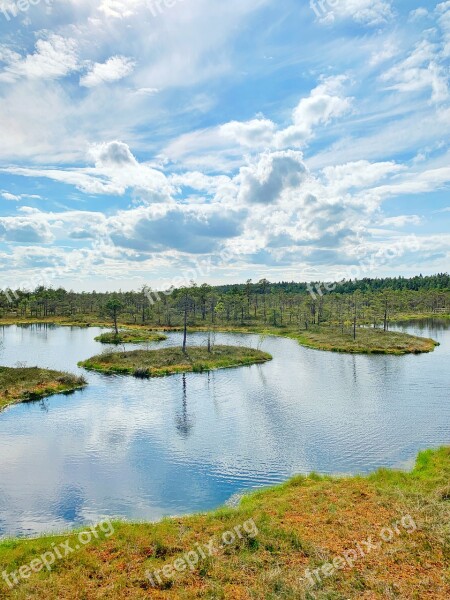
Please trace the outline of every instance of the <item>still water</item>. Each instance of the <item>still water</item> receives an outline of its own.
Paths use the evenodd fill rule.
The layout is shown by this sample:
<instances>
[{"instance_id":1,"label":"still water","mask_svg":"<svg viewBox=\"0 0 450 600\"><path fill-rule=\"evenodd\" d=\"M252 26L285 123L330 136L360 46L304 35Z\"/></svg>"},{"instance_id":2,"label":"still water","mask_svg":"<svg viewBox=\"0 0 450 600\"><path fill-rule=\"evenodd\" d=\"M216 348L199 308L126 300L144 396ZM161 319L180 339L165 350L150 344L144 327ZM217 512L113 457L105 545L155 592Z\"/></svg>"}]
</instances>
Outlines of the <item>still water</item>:
<instances>
[{"instance_id":1,"label":"still water","mask_svg":"<svg viewBox=\"0 0 450 600\"><path fill-rule=\"evenodd\" d=\"M409 467L418 450L450 443L450 321L423 321L397 327L405 331L431 337L442 343L433 354L403 357L342 355L305 349L292 340L270 337L264 340L261 348L273 354L273 362L258 366L150 380L85 373L90 386L69 396L55 396L41 402L17 405L0 413L0 536L29 535L60 530L114 516L135 520L153 520L165 516L202 511L221 505L238 492L283 481L294 473L364 473L381 466ZM78 372L77 362L101 351L103 347L93 339L101 330L32 325L27 327L5 327L0 329L0 364L10 366L24 364ZM218 334L216 342L258 346L259 336ZM189 335L190 344L205 344L205 334ZM180 334L173 334L159 346L180 344Z\"/></svg>"}]
</instances>

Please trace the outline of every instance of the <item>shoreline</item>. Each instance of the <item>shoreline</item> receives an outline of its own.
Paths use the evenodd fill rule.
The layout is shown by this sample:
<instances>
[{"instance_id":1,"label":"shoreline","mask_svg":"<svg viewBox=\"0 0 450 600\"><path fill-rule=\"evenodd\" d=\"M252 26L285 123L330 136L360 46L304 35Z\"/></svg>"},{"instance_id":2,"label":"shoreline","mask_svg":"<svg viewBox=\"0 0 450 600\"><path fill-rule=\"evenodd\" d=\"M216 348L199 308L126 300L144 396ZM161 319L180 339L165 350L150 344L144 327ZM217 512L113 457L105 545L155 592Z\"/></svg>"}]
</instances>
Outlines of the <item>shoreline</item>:
<instances>
[{"instance_id":1,"label":"shoreline","mask_svg":"<svg viewBox=\"0 0 450 600\"><path fill-rule=\"evenodd\" d=\"M433 339L390 331L384 332L379 328L375 329L359 326L357 330L359 334L364 331L381 332L387 336L404 336L405 340L414 341L416 345L409 349L398 349L394 343L394 348L372 347L358 347L358 338L353 345L349 337L346 337L346 344L342 346L342 340L334 346L329 344L326 336L316 343L307 337L312 334L335 333L331 325L315 326L310 330L300 330L290 329L286 326L275 327L262 324L245 324L241 326L229 326L221 324L213 327L216 333L231 333L282 337L296 340L301 346L311 349L345 354L378 355L404 356L410 354L417 354L433 352L440 344ZM5 322L0 321L0 326L45 325L87 328L110 328L110 324L99 322L92 323L68 321L51 319L47 320L26 320L22 321L12 319ZM184 330L181 326L168 326L144 324L130 324L119 322L120 327L135 331L174 333ZM421 314L414 317L403 315L389 323L391 324L402 323L413 320L428 319L450 319L450 315L427 315ZM188 333L206 333L211 330L211 326L199 325L188 327Z\"/></svg>"},{"instance_id":2,"label":"shoreline","mask_svg":"<svg viewBox=\"0 0 450 600\"><path fill-rule=\"evenodd\" d=\"M273 584L287 590L286 598L306 598L312 591L309 574L321 573L319 592L333 597L353 597L355 590L364 591L372 597L381 599L386 585L395 585L398 597L419 597L447 598L450 583L442 578L445 561L445 517L449 496L450 446L418 452L412 471L382 468L366 475L338 476L312 474L295 476L275 486L247 491L235 507L224 506L202 513L171 517L152 522L134 522L107 518L108 530L92 525L30 537L0 537L0 572L17 574L22 565L32 564L62 542L77 550L60 560L55 560L55 568L20 577L12 592L0 577L0 594L22 600L33 596L53 599L75 597L81 585L86 596L93 597L108 582L110 589L128 597L145 598L149 593L158 598L209 598L213 592L225 598L275 597ZM222 532L235 532L232 546L217 546L217 552L212 558L199 556L185 573L169 567L212 538L220 539ZM355 540L374 538L381 541L375 553L355 554ZM334 558L349 553L353 560L342 570L336 568L332 577L327 574ZM91 536L88 546L75 546L81 532L92 531L97 527L99 535ZM427 560L427 578L423 578L423 558ZM277 579L266 578L273 569ZM363 577L368 566L370 578ZM155 572L165 576L150 578ZM235 535L240 529L247 534Z\"/></svg>"},{"instance_id":3,"label":"shoreline","mask_svg":"<svg viewBox=\"0 0 450 600\"><path fill-rule=\"evenodd\" d=\"M371 471L364 473L359 472L351 473L340 472L324 473L313 471L306 474L295 474L278 483L247 489L233 494L222 504L217 507L198 512L192 512L161 517L154 520L129 520L121 517L111 518L114 522L133 527L138 527L144 525L154 525L163 524L165 520L181 520L196 517L207 517L223 510L237 511L243 502L255 496L263 495L292 484L298 479L308 480L312 482L331 481L337 482L355 480L367 480L375 476L380 472L390 473L400 475L412 476L416 470L418 461L421 455L427 453L436 454L446 450L450 461L450 446L440 445L435 447L422 450L417 452L403 463L409 463L408 467L378 467ZM70 528L44 532L40 534L8 536L0 536L0 552L3 542L19 542L36 541L46 538L57 538L63 536L71 536L89 526L90 522Z\"/></svg>"}]
</instances>

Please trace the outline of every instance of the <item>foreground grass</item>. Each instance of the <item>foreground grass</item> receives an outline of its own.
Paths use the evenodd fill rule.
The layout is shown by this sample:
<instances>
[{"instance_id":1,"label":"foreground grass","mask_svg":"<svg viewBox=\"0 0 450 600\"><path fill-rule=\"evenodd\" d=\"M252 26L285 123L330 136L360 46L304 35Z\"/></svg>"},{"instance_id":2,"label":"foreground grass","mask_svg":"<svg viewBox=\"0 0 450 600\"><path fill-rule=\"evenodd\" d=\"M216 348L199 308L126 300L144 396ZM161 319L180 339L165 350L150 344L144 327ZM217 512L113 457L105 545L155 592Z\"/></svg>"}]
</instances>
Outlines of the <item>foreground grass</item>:
<instances>
[{"instance_id":1,"label":"foreground grass","mask_svg":"<svg viewBox=\"0 0 450 600\"><path fill-rule=\"evenodd\" d=\"M86 380L82 377L78 377L72 374L38 368L14 368L0 367L0 411L10 404L26 401L37 400L51 395L73 391L86 385Z\"/></svg>"},{"instance_id":2,"label":"foreground grass","mask_svg":"<svg viewBox=\"0 0 450 600\"><path fill-rule=\"evenodd\" d=\"M120 330L118 334L111 332L104 333L96 337L95 340L105 344L109 344L134 343L153 342L164 341L168 337L160 333L156 333L152 331L135 329L131 330L126 330Z\"/></svg>"},{"instance_id":3,"label":"foreground grass","mask_svg":"<svg viewBox=\"0 0 450 600\"><path fill-rule=\"evenodd\" d=\"M272 359L270 354L251 348L218 345L214 347L210 353L203 347L189 347L185 355L181 348L165 348L158 350L139 350L127 352L115 352L100 354L78 364L88 370L112 374L127 374L145 378L164 376L186 372L203 372L218 369L250 365L265 362Z\"/></svg>"},{"instance_id":4,"label":"foreground grass","mask_svg":"<svg viewBox=\"0 0 450 600\"><path fill-rule=\"evenodd\" d=\"M315 476L295 478L283 485L245 497L237 509L224 508L209 514L170 519L154 524L114 523L114 534L108 537L104 535L55 562L51 572L44 569L29 576L11 590L0 576L0 597L22 600L33 598L49 600L147 598L163 599L298 600L390 599L447 600L450 595L450 447L421 453L412 473L382 470L368 477L335 478ZM0 572L11 574L67 540L74 549L78 538L73 534L27 540L7 540L0 543ZM197 549L199 544L204 548L213 539L215 552L188 569L166 578L159 573L162 582L153 588L145 572L152 574ZM359 556L327 577L322 570L323 565L352 552ZM220 547L223 533L235 531L235 526L242 532L231 545ZM312 586L305 572L307 568L312 573L318 568L321 581ZM371 550L361 542L369 540L377 547ZM251 521L256 526L243 530L242 525ZM356 549L358 542L365 556Z\"/></svg>"}]
</instances>

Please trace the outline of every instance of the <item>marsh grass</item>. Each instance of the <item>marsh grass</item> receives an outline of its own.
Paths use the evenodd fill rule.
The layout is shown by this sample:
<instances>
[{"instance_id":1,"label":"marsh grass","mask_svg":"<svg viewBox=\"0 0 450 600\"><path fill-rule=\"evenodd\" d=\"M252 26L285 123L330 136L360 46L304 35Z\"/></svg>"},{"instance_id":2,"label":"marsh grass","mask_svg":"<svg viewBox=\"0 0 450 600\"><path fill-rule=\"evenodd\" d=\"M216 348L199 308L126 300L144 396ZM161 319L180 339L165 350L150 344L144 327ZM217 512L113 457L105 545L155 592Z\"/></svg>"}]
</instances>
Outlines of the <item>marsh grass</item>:
<instances>
[{"instance_id":1,"label":"marsh grass","mask_svg":"<svg viewBox=\"0 0 450 600\"><path fill-rule=\"evenodd\" d=\"M315 327L307 331L303 331L296 336L299 342L303 345L322 350L346 353L391 354L397 355L408 354L416 354L432 352L439 344L431 339L414 336L409 334L365 327L359 327L356 331L356 340L350 330L341 331L338 327L325 327Z\"/></svg>"},{"instance_id":2,"label":"marsh grass","mask_svg":"<svg viewBox=\"0 0 450 600\"><path fill-rule=\"evenodd\" d=\"M165 376L185 372L194 372L199 373L224 368L243 366L266 362L272 359L271 355L256 349L237 346L219 346L214 347L210 353L206 347L189 347L186 354L179 348L165 348L158 350L138 350L126 352L111 352L98 355L79 363L79 366L95 371L113 374L126 374L133 375L139 378L145 378Z\"/></svg>"},{"instance_id":3,"label":"marsh grass","mask_svg":"<svg viewBox=\"0 0 450 600\"><path fill-rule=\"evenodd\" d=\"M313 349L352 354L384 354L399 355L428 353L434 351L439 343L429 338L424 338L404 333L389 331L367 327L358 327L355 341L351 329L345 327L343 332L337 327L324 325L320 326L312 326L307 330L295 328L291 326L279 326L259 325L255 324L250 326L221 326L216 330L220 332L258 334L263 337L270 335L289 338L297 341L302 345ZM208 331L208 327L194 327L189 331ZM170 331L180 331L177 327Z\"/></svg>"},{"instance_id":4,"label":"marsh grass","mask_svg":"<svg viewBox=\"0 0 450 600\"><path fill-rule=\"evenodd\" d=\"M67 373L56 371L43 369L36 367L24 367L16 368L0 367L0 410L11 404L22 402L37 400L58 393L67 393L85 386L87 382L84 378Z\"/></svg>"},{"instance_id":5,"label":"marsh grass","mask_svg":"<svg viewBox=\"0 0 450 600\"><path fill-rule=\"evenodd\" d=\"M94 340L104 344L112 344L117 345L125 343L139 343L163 341L167 339L166 335L160 333L156 333L152 331L144 330L134 329L132 330L120 330L118 334L111 332L104 333L96 337Z\"/></svg>"}]
</instances>

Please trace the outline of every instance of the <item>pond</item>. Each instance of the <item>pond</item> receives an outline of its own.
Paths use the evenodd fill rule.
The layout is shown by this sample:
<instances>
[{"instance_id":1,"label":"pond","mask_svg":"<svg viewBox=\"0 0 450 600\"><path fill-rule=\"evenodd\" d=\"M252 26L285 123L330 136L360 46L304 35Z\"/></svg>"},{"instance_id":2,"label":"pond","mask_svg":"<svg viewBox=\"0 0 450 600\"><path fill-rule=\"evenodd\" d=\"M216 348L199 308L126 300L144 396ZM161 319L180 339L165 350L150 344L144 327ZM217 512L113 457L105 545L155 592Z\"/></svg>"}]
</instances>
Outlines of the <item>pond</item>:
<instances>
[{"instance_id":1,"label":"pond","mask_svg":"<svg viewBox=\"0 0 450 600\"><path fill-rule=\"evenodd\" d=\"M365 473L382 466L408 468L419 450L450 443L450 329L448 320L407 323L397 329L432 337L441 343L434 353L416 356L342 355L306 349L289 339L270 337L263 339L261 348L271 353L275 359L267 364L202 374L190 374L150 380L85 373L90 386L69 396L57 395L41 402L16 405L0 413L0 536L32 535L66 529L112 516L135 520L155 520L165 516L204 511L219 506L240 492L280 482L297 473ZM76 363L102 351L102 346L93 339L101 330L36 325L0 328L0 364L14 367L17 363L80 372ZM257 335L219 334L215 342L256 346L262 343ZM169 339L155 347L181 344L181 334L170 334ZM205 344L205 334L190 334L189 344Z\"/></svg>"}]
</instances>

